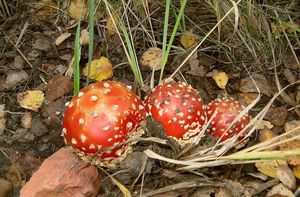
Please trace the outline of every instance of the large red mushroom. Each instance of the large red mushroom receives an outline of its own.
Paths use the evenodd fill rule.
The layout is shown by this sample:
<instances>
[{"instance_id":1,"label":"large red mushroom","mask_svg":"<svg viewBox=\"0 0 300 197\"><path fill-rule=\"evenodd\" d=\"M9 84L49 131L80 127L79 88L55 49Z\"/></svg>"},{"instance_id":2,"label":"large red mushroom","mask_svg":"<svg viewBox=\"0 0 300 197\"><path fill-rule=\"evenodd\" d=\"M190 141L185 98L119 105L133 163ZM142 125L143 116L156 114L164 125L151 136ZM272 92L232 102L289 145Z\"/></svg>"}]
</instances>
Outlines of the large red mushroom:
<instances>
[{"instance_id":1,"label":"large red mushroom","mask_svg":"<svg viewBox=\"0 0 300 197\"><path fill-rule=\"evenodd\" d=\"M166 132L167 136L175 138L181 145L185 145L187 143L192 142L193 138L199 134L201 128L204 124L206 120L205 112L202 100L198 92L189 85L185 83L172 81L171 82L167 82L154 88L146 97L144 102L145 104L146 111L152 116L154 120L161 122Z\"/></svg>"},{"instance_id":2,"label":"large red mushroom","mask_svg":"<svg viewBox=\"0 0 300 197\"><path fill-rule=\"evenodd\" d=\"M213 136L221 138L220 141L224 141L229 138L241 132L250 121L251 117L247 114L244 115L239 119L235 122L231 128L229 128L230 124L235 120L242 111L245 108L235 100L232 98L225 98L225 97L221 99L216 99L210 103L208 105L206 109L207 118L209 121L212 117L214 113L216 113L213 119L211 120L210 127L207 131L213 135ZM242 135L239 139L243 139Z\"/></svg>"},{"instance_id":3,"label":"large red mushroom","mask_svg":"<svg viewBox=\"0 0 300 197\"><path fill-rule=\"evenodd\" d=\"M67 108L64 115L62 127L63 129L63 134L66 144L74 148L75 152L82 158L96 165L107 166L113 166L124 159L130 149L130 144L125 143L132 137L139 137L142 133L141 124L145 119L146 113L142 102L137 95L128 88L120 83L112 81L105 81L92 84L84 88L66 104ZM97 154L96 160L95 158L95 154ZM122 144L118 146L121 142Z\"/></svg>"}]
</instances>

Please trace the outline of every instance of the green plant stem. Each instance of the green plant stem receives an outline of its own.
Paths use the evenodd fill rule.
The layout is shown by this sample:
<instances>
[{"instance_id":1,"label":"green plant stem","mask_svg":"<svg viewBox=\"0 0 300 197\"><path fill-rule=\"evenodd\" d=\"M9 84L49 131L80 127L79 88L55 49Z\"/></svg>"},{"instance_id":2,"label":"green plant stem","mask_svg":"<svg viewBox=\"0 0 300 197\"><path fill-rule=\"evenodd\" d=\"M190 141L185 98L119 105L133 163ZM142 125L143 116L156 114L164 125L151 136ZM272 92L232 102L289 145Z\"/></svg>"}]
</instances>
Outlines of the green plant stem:
<instances>
[{"instance_id":1,"label":"green plant stem","mask_svg":"<svg viewBox=\"0 0 300 197\"><path fill-rule=\"evenodd\" d=\"M187 0L183 0L181 4L181 5L178 16L176 20L175 25L172 32L170 39L168 43L167 49L166 50L164 54L164 47L163 50L163 59L161 71L160 75L160 79L159 81L161 82L163 75L164 69L167 62L168 58L173 42L176 35L177 30L180 23L182 17L184 13L185 5L186 7Z\"/></svg>"},{"instance_id":2,"label":"green plant stem","mask_svg":"<svg viewBox=\"0 0 300 197\"><path fill-rule=\"evenodd\" d=\"M75 41L74 52L74 71L74 77L73 75L74 81L73 80L74 86L74 95L75 95L79 92L80 88L80 65L79 67L80 61L81 50L80 47L80 24L81 22L79 20L78 25L76 31Z\"/></svg>"},{"instance_id":3,"label":"green plant stem","mask_svg":"<svg viewBox=\"0 0 300 197\"><path fill-rule=\"evenodd\" d=\"M87 85L89 85L90 79L90 73L92 58L93 53L94 31L94 0L89 0L89 41L88 58L88 72L87 81Z\"/></svg>"}]
</instances>

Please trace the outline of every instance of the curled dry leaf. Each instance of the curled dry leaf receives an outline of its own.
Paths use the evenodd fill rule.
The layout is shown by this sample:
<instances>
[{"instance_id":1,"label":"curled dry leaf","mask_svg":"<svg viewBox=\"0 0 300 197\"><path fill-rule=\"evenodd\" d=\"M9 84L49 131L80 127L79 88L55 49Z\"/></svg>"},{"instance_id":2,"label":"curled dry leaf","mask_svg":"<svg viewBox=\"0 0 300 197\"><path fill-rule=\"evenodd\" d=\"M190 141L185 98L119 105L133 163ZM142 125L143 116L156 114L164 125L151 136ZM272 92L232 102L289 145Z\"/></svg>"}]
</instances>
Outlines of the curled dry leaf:
<instances>
[{"instance_id":1,"label":"curled dry leaf","mask_svg":"<svg viewBox=\"0 0 300 197\"><path fill-rule=\"evenodd\" d=\"M266 197L277 197L275 196L281 197L279 196L284 197L295 197L292 191L290 190L285 186L281 183L275 186L267 193Z\"/></svg>"},{"instance_id":2,"label":"curled dry leaf","mask_svg":"<svg viewBox=\"0 0 300 197\"><path fill-rule=\"evenodd\" d=\"M289 69L284 69L283 72L283 74L289 83L293 83L297 81L297 78L293 72Z\"/></svg>"},{"instance_id":3,"label":"curled dry leaf","mask_svg":"<svg viewBox=\"0 0 300 197\"><path fill-rule=\"evenodd\" d=\"M48 101L52 102L58 98L59 98L70 92L73 88L73 82L71 81L69 77L61 75L62 74L57 74L51 79L47 85L46 98Z\"/></svg>"},{"instance_id":4,"label":"curled dry leaf","mask_svg":"<svg viewBox=\"0 0 300 197\"><path fill-rule=\"evenodd\" d=\"M180 36L179 40L181 44L185 49L189 48L195 43L196 39L195 35L194 35L192 30L186 32Z\"/></svg>"},{"instance_id":5,"label":"curled dry leaf","mask_svg":"<svg viewBox=\"0 0 300 197\"><path fill-rule=\"evenodd\" d=\"M69 16L74 19L78 21L86 17L88 11L88 7L84 0L72 0L69 6L68 11Z\"/></svg>"},{"instance_id":6,"label":"curled dry leaf","mask_svg":"<svg viewBox=\"0 0 300 197\"><path fill-rule=\"evenodd\" d=\"M280 180L280 182L289 188L289 189L294 190L296 187L296 179L293 172L288 166L289 165L279 165L276 172L276 178Z\"/></svg>"},{"instance_id":7,"label":"curled dry leaf","mask_svg":"<svg viewBox=\"0 0 300 197\"><path fill-rule=\"evenodd\" d=\"M140 64L144 66L149 67L151 69L159 70L161 69L162 61L162 50L160 48L154 47L152 47L143 53L140 59Z\"/></svg>"},{"instance_id":8,"label":"curled dry leaf","mask_svg":"<svg viewBox=\"0 0 300 197\"><path fill-rule=\"evenodd\" d=\"M39 36L37 40L35 42L32 47L35 49L36 49L47 52L52 51L50 50L54 47L53 46L52 44L53 44L51 39L46 36Z\"/></svg>"},{"instance_id":9,"label":"curled dry leaf","mask_svg":"<svg viewBox=\"0 0 300 197\"><path fill-rule=\"evenodd\" d=\"M4 130L6 127L6 119L5 108L5 104L1 104L0 107L0 136L4 131Z\"/></svg>"},{"instance_id":10,"label":"curled dry leaf","mask_svg":"<svg viewBox=\"0 0 300 197\"><path fill-rule=\"evenodd\" d=\"M265 129L272 129L273 128L273 124L271 122L264 120L262 120L259 125L258 125L256 129L260 130Z\"/></svg>"},{"instance_id":11,"label":"curled dry leaf","mask_svg":"<svg viewBox=\"0 0 300 197\"><path fill-rule=\"evenodd\" d=\"M71 36L71 33L65 32L66 33L62 33L61 35L57 37L55 41L55 45L58 46L68 38Z\"/></svg>"},{"instance_id":12,"label":"curled dry leaf","mask_svg":"<svg viewBox=\"0 0 300 197\"><path fill-rule=\"evenodd\" d=\"M270 97L271 96L273 95L273 91L271 89L265 76L258 74L254 74L249 77L245 78L240 81L240 86L239 90L244 93L249 93L251 92L258 93L258 92L254 83L251 78L252 77L259 89L261 93L262 93Z\"/></svg>"},{"instance_id":13,"label":"curled dry leaf","mask_svg":"<svg viewBox=\"0 0 300 197\"><path fill-rule=\"evenodd\" d=\"M228 75L224 72L221 72L217 70L214 70L212 73L212 77L215 81L218 87L222 89L225 89L228 81L229 79Z\"/></svg>"},{"instance_id":14,"label":"curled dry leaf","mask_svg":"<svg viewBox=\"0 0 300 197\"><path fill-rule=\"evenodd\" d=\"M12 64L12 68L15 69L19 70L23 69L26 63L24 59L21 55L17 55L17 57L16 55Z\"/></svg>"},{"instance_id":15,"label":"curled dry leaf","mask_svg":"<svg viewBox=\"0 0 300 197\"><path fill-rule=\"evenodd\" d=\"M44 94L42 91L38 90L33 90L35 91L29 91L23 92L18 94L17 99L18 102L23 108L32 110L37 112L42 105L44 100Z\"/></svg>"},{"instance_id":16,"label":"curled dry leaf","mask_svg":"<svg viewBox=\"0 0 300 197\"><path fill-rule=\"evenodd\" d=\"M90 78L94 80L99 81L105 80L111 78L113 75L113 68L111 63L108 58L102 56L100 59L98 59L92 60L90 70ZM86 66L83 70L83 72L84 76L88 77L88 65L86 65Z\"/></svg>"}]
</instances>

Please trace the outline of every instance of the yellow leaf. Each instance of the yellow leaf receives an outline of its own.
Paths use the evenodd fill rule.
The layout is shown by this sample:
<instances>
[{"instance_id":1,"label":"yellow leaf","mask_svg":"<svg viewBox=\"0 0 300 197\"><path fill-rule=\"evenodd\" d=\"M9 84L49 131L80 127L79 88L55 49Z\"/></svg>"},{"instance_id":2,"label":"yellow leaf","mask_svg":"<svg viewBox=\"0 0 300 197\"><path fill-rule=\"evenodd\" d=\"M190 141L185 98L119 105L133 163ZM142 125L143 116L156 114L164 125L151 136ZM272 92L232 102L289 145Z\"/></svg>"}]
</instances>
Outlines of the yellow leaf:
<instances>
[{"instance_id":1,"label":"yellow leaf","mask_svg":"<svg viewBox=\"0 0 300 197\"><path fill-rule=\"evenodd\" d=\"M69 16L74 19L78 21L82 19L87 15L88 9L87 5L84 0L72 0L69 6L68 11Z\"/></svg>"},{"instance_id":2,"label":"yellow leaf","mask_svg":"<svg viewBox=\"0 0 300 197\"><path fill-rule=\"evenodd\" d=\"M115 15L112 16L114 17L108 17L106 21L107 35L109 37L113 36L117 31L116 30L115 26L116 24L116 27L118 27L119 21L117 16ZM113 24L115 23L115 25Z\"/></svg>"},{"instance_id":3,"label":"yellow leaf","mask_svg":"<svg viewBox=\"0 0 300 197\"><path fill-rule=\"evenodd\" d=\"M105 80L113 76L113 68L111 62L107 58L102 56L100 59L92 60L91 64L90 73L90 78L94 80L99 81ZM86 65L86 66L83 70L83 72L84 76L88 77L88 65Z\"/></svg>"},{"instance_id":4,"label":"yellow leaf","mask_svg":"<svg viewBox=\"0 0 300 197\"><path fill-rule=\"evenodd\" d=\"M300 165L298 165L294 167L293 170L295 177L299 179L300 181Z\"/></svg>"},{"instance_id":5,"label":"yellow leaf","mask_svg":"<svg viewBox=\"0 0 300 197\"><path fill-rule=\"evenodd\" d=\"M276 176L277 169L279 166L280 165L287 165L286 161L282 160L269 160L271 161L259 162L255 163L255 165L258 170L259 171L264 174L270 177L275 178Z\"/></svg>"},{"instance_id":6,"label":"yellow leaf","mask_svg":"<svg viewBox=\"0 0 300 197\"><path fill-rule=\"evenodd\" d=\"M229 79L228 75L224 72L214 71L213 70L212 77L215 81L219 88L220 87L221 89L225 89L225 88Z\"/></svg>"},{"instance_id":7,"label":"yellow leaf","mask_svg":"<svg viewBox=\"0 0 300 197\"><path fill-rule=\"evenodd\" d=\"M42 91L38 90L33 90L35 91L28 91L21 93L18 94L17 99L18 102L21 106L22 107L26 109L29 109L34 111L38 111L38 109L42 106L44 98L44 94Z\"/></svg>"},{"instance_id":8,"label":"yellow leaf","mask_svg":"<svg viewBox=\"0 0 300 197\"><path fill-rule=\"evenodd\" d=\"M182 46L186 49L190 47L195 43L196 39L196 38L192 31L189 31L180 36L179 40Z\"/></svg>"}]
</instances>

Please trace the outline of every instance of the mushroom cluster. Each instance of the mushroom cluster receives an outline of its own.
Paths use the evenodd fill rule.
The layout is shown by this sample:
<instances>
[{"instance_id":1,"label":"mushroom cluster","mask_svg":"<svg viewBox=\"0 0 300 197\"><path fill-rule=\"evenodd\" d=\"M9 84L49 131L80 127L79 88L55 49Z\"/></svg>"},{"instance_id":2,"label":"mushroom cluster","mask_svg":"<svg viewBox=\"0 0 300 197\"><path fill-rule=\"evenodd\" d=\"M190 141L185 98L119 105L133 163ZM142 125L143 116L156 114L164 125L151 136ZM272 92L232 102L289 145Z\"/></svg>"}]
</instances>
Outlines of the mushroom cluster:
<instances>
[{"instance_id":1,"label":"mushroom cluster","mask_svg":"<svg viewBox=\"0 0 300 197\"><path fill-rule=\"evenodd\" d=\"M63 129L63 134L66 144L74 148L75 152L83 159L96 165L107 166L113 166L123 160L131 148L130 143L125 143L132 138L140 136L143 132L140 126L145 120L146 112L145 112L143 103L137 95L129 88L117 82L109 81L105 81L92 84L84 88L66 104L67 108L64 115L62 127Z\"/></svg>"},{"instance_id":2,"label":"mushroom cluster","mask_svg":"<svg viewBox=\"0 0 300 197\"><path fill-rule=\"evenodd\" d=\"M144 102L147 113L152 116L154 120L161 122L166 132L166 135L170 137L174 137L181 145L185 145L187 143L192 142L193 138L199 134L201 128L206 121L206 117L204 107L202 100L197 91L190 86L185 83L170 81L172 82L167 82L154 88L146 97Z\"/></svg>"},{"instance_id":3,"label":"mushroom cluster","mask_svg":"<svg viewBox=\"0 0 300 197\"><path fill-rule=\"evenodd\" d=\"M240 105L237 101L232 98L225 98L219 99L219 98L209 103L206 109L206 114L209 121L212 117L214 113L216 113L212 120L211 121L210 127L207 131L213 135L213 136L221 138L220 141L224 141L229 138L241 132L250 121L250 116L247 114L244 115L234 123L232 127L230 129L229 127L233 121L237 118L244 108L244 106ZM242 135L239 139L243 139Z\"/></svg>"}]
</instances>

